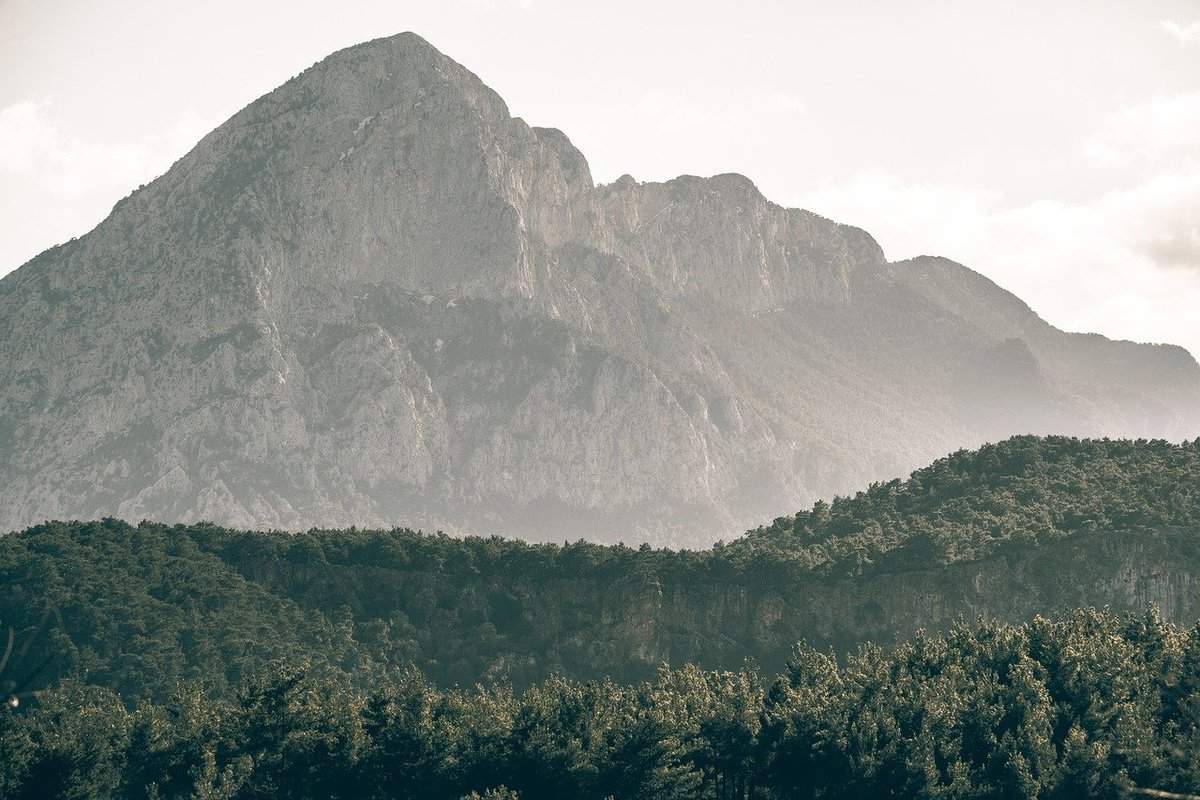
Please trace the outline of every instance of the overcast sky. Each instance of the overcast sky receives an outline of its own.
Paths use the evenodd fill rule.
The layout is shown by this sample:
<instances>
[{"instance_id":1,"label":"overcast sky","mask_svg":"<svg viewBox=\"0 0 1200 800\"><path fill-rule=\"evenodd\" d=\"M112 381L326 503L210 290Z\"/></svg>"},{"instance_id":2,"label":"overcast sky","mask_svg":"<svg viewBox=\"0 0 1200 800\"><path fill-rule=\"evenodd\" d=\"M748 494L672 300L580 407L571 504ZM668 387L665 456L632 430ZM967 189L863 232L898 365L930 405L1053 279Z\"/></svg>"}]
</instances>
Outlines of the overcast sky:
<instances>
[{"instance_id":1,"label":"overcast sky","mask_svg":"<svg viewBox=\"0 0 1200 800\"><path fill-rule=\"evenodd\" d=\"M916 2L910 0L791 2L452 0L370 2L207 0L0 0L0 275L47 247L89 230L131 189L154 178L231 113L339 47L405 30L415 31L475 72L531 124L559 127L582 149L601 183L627 172L640 180L735 171L749 175L770 199L865 227L893 260L924 253L949 256L985 273L1060 327L1140 340L1178 342L1200 355L1200 0Z\"/></svg>"}]
</instances>

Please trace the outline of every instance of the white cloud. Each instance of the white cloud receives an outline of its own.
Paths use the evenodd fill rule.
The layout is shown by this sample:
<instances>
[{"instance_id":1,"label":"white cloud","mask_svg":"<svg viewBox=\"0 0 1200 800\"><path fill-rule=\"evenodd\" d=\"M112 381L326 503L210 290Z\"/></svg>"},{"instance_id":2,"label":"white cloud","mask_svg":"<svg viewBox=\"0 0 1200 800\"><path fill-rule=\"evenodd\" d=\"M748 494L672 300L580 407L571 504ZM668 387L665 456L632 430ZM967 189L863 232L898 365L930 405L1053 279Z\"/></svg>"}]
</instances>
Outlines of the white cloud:
<instances>
[{"instance_id":1,"label":"white cloud","mask_svg":"<svg viewBox=\"0 0 1200 800\"><path fill-rule=\"evenodd\" d=\"M1131 246L1164 270L1185 269L1200 274L1200 169L1191 169L1162 174L1133 189L1108 196L1101 204L1111 218L1125 218Z\"/></svg>"},{"instance_id":2,"label":"white cloud","mask_svg":"<svg viewBox=\"0 0 1200 800\"><path fill-rule=\"evenodd\" d=\"M1158 165L1167 159L1176 160L1181 156L1200 156L1200 91L1159 96L1147 102L1125 108L1109 115L1102 129L1084 143L1084 155L1094 164L1112 166Z\"/></svg>"},{"instance_id":3,"label":"white cloud","mask_svg":"<svg viewBox=\"0 0 1200 800\"><path fill-rule=\"evenodd\" d=\"M1050 198L1018 205L987 189L905 180L885 172L865 171L846 183L824 186L802 198L806 208L863 226L878 238L889 258L897 260L924 253L948 256L984 273L1025 300L1054 324L1073 330L1100 331L1116 337L1181 343L1200 356L1200 211L1200 92L1160 96L1116 111L1081 145L1082 165L1109 169L1106 182L1118 188L1069 201Z\"/></svg>"},{"instance_id":4,"label":"white cloud","mask_svg":"<svg viewBox=\"0 0 1200 800\"><path fill-rule=\"evenodd\" d=\"M1012 207L997 193L961 187L904 181L880 172L863 173L843 186L821 188L805 198L804 204L816 212L863 226L879 239L890 259L897 260L921 254L947 255L983 273L1019 296L1054 324L1069 330L1099 331L1113 337L1179 343L1200 356L1200 351L1200 248L1200 167L1163 173L1135 185L1080 202L1045 200Z\"/></svg>"},{"instance_id":5,"label":"white cloud","mask_svg":"<svg viewBox=\"0 0 1200 800\"><path fill-rule=\"evenodd\" d=\"M882 170L864 170L848 182L827 184L805 195L801 205L823 215L864 227L879 239L890 259L897 260L921 254L949 254L961 251L985 234L985 228L999 198L996 192L923 182L907 182Z\"/></svg>"},{"instance_id":6,"label":"white cloud","mask_svg":"<svg viewBox=\"0 0 1200 800\"><path fill-rule=\"evenodd\" d=\"M144 147L131 143L108 145L89 142L67 136L49 119L46 105L27 101L0 110L0 172L36 180L57 195L79 195L99 185L111 186L115 183L129 183L131 179L145 175L147 155Z\"/></svg>"},{"instance_id":7,"label":"white cloud","mask_svg":"<svg viewBox=\"0 0 1200 800\"><path fill-rule=\"evenodd\" d=\"M66 133L54 116L52 103L26 100L0 109L0 180L6 189L0 203L0 275L26 261L48 245L81 234L105 216L117 200L166 170L214 125L190 111L169 125L146 131L135 140L111 142L91 140Z\"/></svg>"},{"instance_id":8,"label":"white cloud","mask_svg":"<svg viewBox=\"0 0 1200 800\"><path fill-rule=\"evenodd\" d=\"M64 133L51 116L50 103L23 101L0 110L0 173L32 180L53 194L67 197L84 195L99 189L117 188L125 192L164 171L172 161L198 140L208 125L191 113L165 130L152 132L137 141L110 143L88 141Z\"/></svg>"},{"instance_id":9,"label":"white cloud","mask_svg":"<svg viewBox=\"0 0 1200 800\"><path fill-rule=\"evenodd\" d=\"M1200 20L1185 24L1176 22L1171 20L1164 20L1159 23L1159 27L1181 43L1188 44L1200 42Z\"/></svg>"}]
</instances>

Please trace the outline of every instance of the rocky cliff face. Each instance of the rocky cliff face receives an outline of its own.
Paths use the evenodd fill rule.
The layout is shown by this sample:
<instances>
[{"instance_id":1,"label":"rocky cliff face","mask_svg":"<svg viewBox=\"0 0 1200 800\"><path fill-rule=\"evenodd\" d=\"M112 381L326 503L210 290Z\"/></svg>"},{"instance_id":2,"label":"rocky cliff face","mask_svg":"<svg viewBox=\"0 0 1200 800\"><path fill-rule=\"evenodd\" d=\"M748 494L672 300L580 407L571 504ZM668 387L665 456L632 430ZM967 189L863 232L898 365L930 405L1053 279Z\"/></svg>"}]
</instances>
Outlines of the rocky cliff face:
<instances>
[{"instance_id":1,"label":"rocky cliff face","mask_svg":"<svg viewBox=\"0 0 1200 800\"><path fill-rule=\"evenodd\" d=\"M0 282L0 530L52 517L119 516L280 528L408 524L556 539L582 536L698 546L813 499L903 472L951 449L1016 432L1178 437L1200 433L1200 369L1185 351L1069 335L1048 326L1016 299L960 265L929 259L889 265L870 235L804 211L779 208L737 175L595 186L584 158L559 131L529 127L475 76L410 33L337 52L235 115L153 183L122 201L96 230L39 256Z\"/></svg>"},{"instance_id":2,"label":"rocky cliff face","mask_svg":"<svg viewBox=\"0 0 1200 800\"><path fill-rule=\"evenodd\" d=\"M422 644L412 653L426 672L442 681L467 685L486 677L509 677L523 684L556 672L581 678L609 675L625 681L647 677L662 663L697 663L709 668L737 668L750 657L769 672L781 670L796 641L846 654L866 641L885 646L911 638L920 630L941 633L960 621L971 624L982 618L1018 623L1079 608L1107 607L1116 612L1142 613L1156 604L1165 620L1186 627L1200 620L1200 557L1195 530L1089 532L1041 546L1023 546L984 560L908 570L881 569L864 576L771 581L697 579L654 573L569 578L549 576L536 580L492 573L457 580L418 569L364 568L324 563L302 565L280 560L239 565L247 577L275 594L333 615L346 605L358 620L391 620L394 635L409 635Z\"/></svg>"}]
</instances>

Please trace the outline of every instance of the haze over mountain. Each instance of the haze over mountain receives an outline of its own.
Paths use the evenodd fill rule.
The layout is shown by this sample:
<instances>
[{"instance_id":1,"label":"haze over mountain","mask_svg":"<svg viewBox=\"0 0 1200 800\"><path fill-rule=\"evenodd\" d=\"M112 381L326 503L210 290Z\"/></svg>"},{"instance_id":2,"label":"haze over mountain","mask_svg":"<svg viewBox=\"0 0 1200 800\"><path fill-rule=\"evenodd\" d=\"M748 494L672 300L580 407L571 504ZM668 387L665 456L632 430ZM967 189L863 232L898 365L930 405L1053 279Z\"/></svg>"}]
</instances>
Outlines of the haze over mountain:
<instances>
[{"instance_id":1,"label":"haze over mountain","mask_svg":"<svg viewBox=\"0 0 1200 800\"><path fill-rule=\"evenodd\" d=\"M558 130L528 127L470 72L410 33L341 50L236 114L154 182L122 201L95 231L44 253L0 281L0 530L49 518L115 516L281 528L406 524L547 538L642 539L695 547L821 497L901 474L948 451L1016 432L1180 438L1200 434L1200 366L1183 348L1134 344L1057 331L1015 297L966 267L935 257L890 264L869 233L770 202L740 175L594 185L584 156Z\"/></svg>"}]
</instances>

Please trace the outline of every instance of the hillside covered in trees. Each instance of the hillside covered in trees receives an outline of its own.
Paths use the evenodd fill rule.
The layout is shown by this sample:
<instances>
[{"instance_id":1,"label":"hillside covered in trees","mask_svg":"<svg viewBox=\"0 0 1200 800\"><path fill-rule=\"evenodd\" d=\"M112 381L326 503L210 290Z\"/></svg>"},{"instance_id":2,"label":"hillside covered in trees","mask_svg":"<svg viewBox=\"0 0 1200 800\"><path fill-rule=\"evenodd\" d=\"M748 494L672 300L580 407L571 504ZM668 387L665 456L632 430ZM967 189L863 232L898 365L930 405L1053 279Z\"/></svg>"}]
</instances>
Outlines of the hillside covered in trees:
<instances>
[{"instance_id":1,"label":"hillside covered in trees","mask_svg":"<svg viewBox=\"0 0 1200 800\"><path fill-rule=\"evenodd\" d=\"M1084 531L1121 530L1149 527L1192 527L1200 525L1200 440L1179 445L1163 441L1097 440L1024 436L951 455L913 473L909 479L878 483L851 497L841 497L749 532L730 547L739 562L764 555L822 573L858 573L882 564L950 563L984 558L1002 548L1021 548Z\"/></svg>"},{"instance_id":2,"label":"hillside covered in trees","mask_svg":"<svg viewBox=\"0 0 1200 800\"><path fill-rule=\"evenodd\" d=\"M1143 786L1166 792L1200 789L1200 630L1168 626L1154 613L1123 616L1083 611L1053 621L956 627L944 636L920 636L888 653L868 644L840 663L833 656L800 644L780 677L770 681L753 668L721 672L662 668L652 680L631 685L552 678L519 694L504 685L441 690L413 670L388 670L365 691L339 675L317 675L303 664L280 663L241 682L236 692L213 700L199 681L183 684L164 700L129 709L113 691L70 683L48 693L30 715L0 712L0 798L69 797L184 798L489 798L496 800L747 798L1120 798Z\"/></svg>"},{"instance_id":3,"label":"hillside covered in trees","mask_svg":"<svg viewBox=\"0 0 1200 800\"><path fill-rule=\"evenodd\" d=\"M950 457L899 481L823 505L707 551L674 551L589 544L533 545L497 538L455 538L407 531L316 531L300 534L238 532L210 526L129 525L123 522L50 523L0 538L0 648L10 630L15 644L0 681L0 693L31 692L70 679L115 690L126 700L165 700L178 682L202 680L214 695L229 696L245 677L276 659L307 658L317 674L351 673L362 679L411 662L439 686L499 680L524 688L556 672L579 680L607 677L627 682L649 678L661 661L732 670L751 657L768 670L780 669L797 639L845 651L866 640L885 645L924 629L945 630L957 619L983 615L1020 623L1036 613L1092 605L1137 610L1157 602L1168 620L1187 625L1200 617L1200 445L1021 438Z\"/></svg>"}]
</instances>

